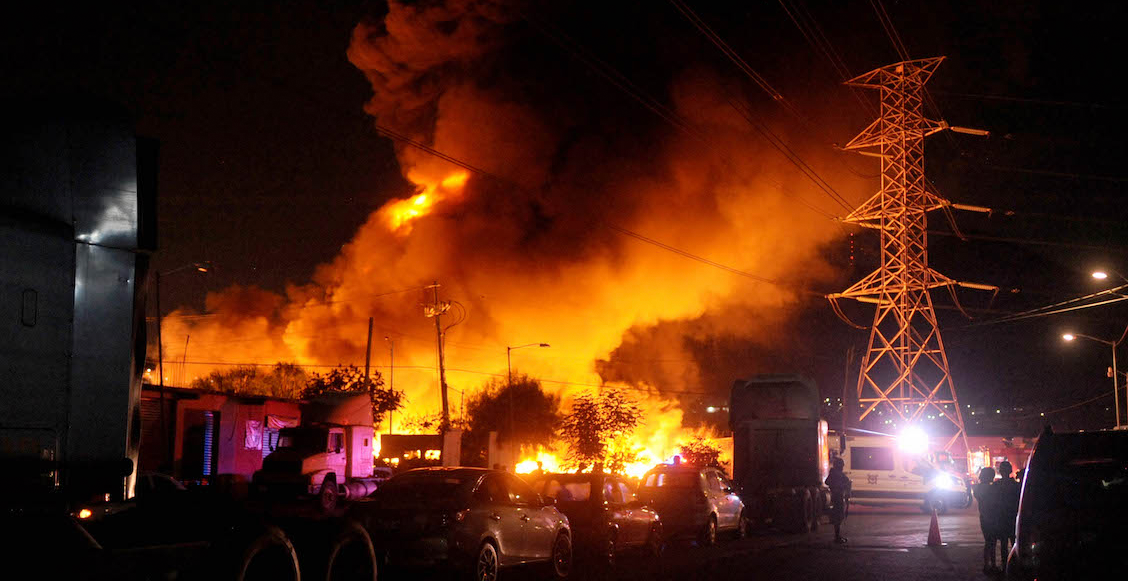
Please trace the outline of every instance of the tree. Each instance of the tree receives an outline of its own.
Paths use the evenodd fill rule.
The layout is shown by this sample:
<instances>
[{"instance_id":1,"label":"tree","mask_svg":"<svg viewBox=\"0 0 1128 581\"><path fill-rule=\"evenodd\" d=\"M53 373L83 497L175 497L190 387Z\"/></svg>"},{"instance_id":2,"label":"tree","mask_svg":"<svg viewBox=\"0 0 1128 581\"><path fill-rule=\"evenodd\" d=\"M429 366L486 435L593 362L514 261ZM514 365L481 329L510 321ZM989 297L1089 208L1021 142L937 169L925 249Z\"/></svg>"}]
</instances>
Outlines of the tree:
<instances>
[{"instance_id":1,"label":"tree","mask_svg":"<svg viewBox=\"0 0 1128 581\"><path fill-rule=\"evenodd\" d=\"M547 446L553 442L561 420L559 396L546 393L538 381L522 374L514 375L512 382L496 379L488 381L479 392L472 396L467 404L467 427L470 432L488 437L489 431L497 431L499 440L507 444L526 447Z\"/></svg>"},{"instance_id":2,"label":"tree","mask_svg":"<svg viewBox=\"0 0 1128 581\"><path fill-rule=\"evenodd\" d=\"M194 380L189 387L193 389L215 391L238 395L250 395L278 397L295 399L299 398L308 380L306 372L296 364L278 362L267 372L256 366L238 366L230 369L214 371L206 377Z\"/></svg>"},{"instance_id":3,"label":"tree","mask_svg":"<svg viewBox=\"0 0 1128 581\"><path fill-rule=\"evenodd\" d=\"M635 402L616 389L607 389L598 394L588 393L577 396L573 402L571 412L565 415L562 424L561 435L568 448L567 462L572 468L583 470L590 466L596 470L609 469L616 472L637 455L629 442L629 437L642 420L642 411Z\"/></svg>"},{"instance_id":4,"label":"tree","mask_svg":"<svg viewBox=\"0 0 1128 581\"><path fill-rule=\"evenodd\" d=\"M702 436L698 435L687 442L679 444L680 454L685 462L691 465L702 467L713 467L724 468L719 460L721 449L708 439Z\"/></svg>"},{"instance_id":5,"label":"tree","mask_svg":"<svg viewBox=\"0 0 1128 581\"><path fill-rule=\"evenodd\" d=\"M301 395L304 399L332 393L368 393L372 403L373 420L374 424L379 424L387 413L401 409L403 405L403 393L383 388L384 382L379 372L372 372L371 376L366 377L364 371L353 365L335 367L324 375L313 373Z\"/></svg>"}]
</instances>

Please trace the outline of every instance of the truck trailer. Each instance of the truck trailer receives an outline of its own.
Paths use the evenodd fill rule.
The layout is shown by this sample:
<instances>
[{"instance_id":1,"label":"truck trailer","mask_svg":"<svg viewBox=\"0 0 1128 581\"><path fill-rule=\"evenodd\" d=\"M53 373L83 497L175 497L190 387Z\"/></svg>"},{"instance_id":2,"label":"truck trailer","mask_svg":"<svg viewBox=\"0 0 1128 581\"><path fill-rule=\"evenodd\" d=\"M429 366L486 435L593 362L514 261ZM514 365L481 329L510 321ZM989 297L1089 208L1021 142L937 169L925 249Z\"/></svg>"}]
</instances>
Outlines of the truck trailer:
<instances>
[{"instance_id":1,"label":"truck trailer","mask_svg":"<svg viewBox=\"0 0 1128 581\"><path fill-rule=\"evenodd\" d=\"M82 580L200 579L221 580L376 579L376 562L370 539L354 522L319 518L298 518L285 523L207 490L137 485L155 481L137 470L143 419L140 398L146 350L145 318L151 255L156 246L156 142L136 137L129 114L113 104L67 93L64 98L7 103L0 147L0 301L5 315L0 321L0 523L0 556L5 571L24 577ZM347 572L342 572L337 555L353 555Z\"/></svg>"},{"instance_id":2,"label":"truck trailer","mask_svg":"<svg viewBox=\"0 0 1128 581\"><path fill-rule=\"evenodd\" d=\"M790 532L806 532L816 529L821 515L829 505L829 489L824 485L829 469L828 425L819 415L818 391L813 383L801 376L770 374L735 381L732 387L729 408L731 428L733 432L733 476L753 523L768 523Z\"/></svg>"}]
</instances>

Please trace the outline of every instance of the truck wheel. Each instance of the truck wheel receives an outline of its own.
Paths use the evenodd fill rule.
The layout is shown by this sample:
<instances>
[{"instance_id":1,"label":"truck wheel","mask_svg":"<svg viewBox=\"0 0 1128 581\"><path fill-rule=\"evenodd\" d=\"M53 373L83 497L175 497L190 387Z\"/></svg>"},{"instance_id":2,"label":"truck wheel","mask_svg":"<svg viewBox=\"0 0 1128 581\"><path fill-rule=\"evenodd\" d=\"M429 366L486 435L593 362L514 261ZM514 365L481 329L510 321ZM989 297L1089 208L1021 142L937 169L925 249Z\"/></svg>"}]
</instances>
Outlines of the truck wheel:
<instances>
[{"instance_id":1,"label":"truck wheel","mask_svg":"<svg viewBox=\"0 0 1128 581\"><path fill-rule=\"evenodd\" d=\"M815 533L819 527L819 519L825 507L821 500L819 493L814 490L808 490L808 495L811 500L811 510L809 514L810 519L808 523L808 530Z\"/></svg>"},{"instance_id":2,"label":"truck wheel","mask_svg":"<svg viewBox=\"0 0 1128 581\"><path fill-rule=\"evenodd\" d=\"M294 539L300 559L302 578L313 581L376 581L378 568L375 548L368 534L363 527L354 521L347 521L343 523L329 522L322 524L309 524L303 527L305 534Z\"/></svg>"},{"instance_id":3,"label":"truck wheel","mask_svg":"<svg viewBox=\"0 0 1128 581\"><path fill-rule=\"evenodd\" d=\"M338 493L335 476L329 474L323 481L318 496L318 503L320 508L326 512L332 512L336 507L338 497Z\"/></svg>"},{"instance_id":4,"label":"truck wheel","mask_svg":"<svg viewBox=\"0 0 1128 581\"><path fill-rule=\"evenodd\" d=\"M293 546L284 533L276 527L268 526L245 531L224 542L218 560L206 578L227 581L298 581L300 577L297 555Z\"/></svg>"}]
</instances>

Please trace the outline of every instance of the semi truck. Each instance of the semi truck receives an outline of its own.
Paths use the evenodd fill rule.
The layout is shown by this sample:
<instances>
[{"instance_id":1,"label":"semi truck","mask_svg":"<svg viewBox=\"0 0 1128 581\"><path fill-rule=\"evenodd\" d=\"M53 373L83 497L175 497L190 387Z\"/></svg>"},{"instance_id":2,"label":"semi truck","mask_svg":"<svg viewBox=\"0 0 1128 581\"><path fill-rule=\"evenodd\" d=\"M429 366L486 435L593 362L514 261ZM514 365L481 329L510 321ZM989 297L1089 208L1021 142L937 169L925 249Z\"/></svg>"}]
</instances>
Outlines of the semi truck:
<instances>
[{"instance_id":1,"label":"semi truck","mask_svg":"<svg viewBox=\"0 0 1128 581\"><path fill-rule=\"evenodd\" d=\"M374 430L370 396L366 393L322 394L305 405L301 426L280 430L278 447L263 460L263 466L253 477L256 492L275 497L314 495L323 511L334 511L339 499L351 500L368 496L374 492L382 478L374 476Z\"/></svg>"},{"instance_id":2,"label":"semi truck","mask_svg":"<svg viewBox=\"0 0 1128 581\"><path fill-rule=\"evenodd\" d=\"M829 489L823 484L829 471L828 425L819 415L818 390L811 381L797 375L765 374L733 382L729 404L730 426L733 432L733 478L745 503L748 517L753 523L769 523L786 531L805 532L816 529L821 515L830 503Z\"/></svg>"},{"instance_id":3,"label":"semi truck","mask_svg":"<svg viewBox=\"0 0 1128 581\"><path fill-rule=\"evenodd\" d=\"M140 396L146 352L146 300L149 294L150 259L156 248L157 143L135 135L129 113L114 105L86 96L66 94L64 98L8 102L2 111L5 131L0 141L0 320L0 520L4 525L0 553L4 570L47 579L202 579L233 580L342 579L335 556L350 554L352 579L375 580L376 562L370 539L355 523L326 519L292 519L288 524L207 491L178 488L136 495L142 423Z\"/></svg>"}]
</instances>

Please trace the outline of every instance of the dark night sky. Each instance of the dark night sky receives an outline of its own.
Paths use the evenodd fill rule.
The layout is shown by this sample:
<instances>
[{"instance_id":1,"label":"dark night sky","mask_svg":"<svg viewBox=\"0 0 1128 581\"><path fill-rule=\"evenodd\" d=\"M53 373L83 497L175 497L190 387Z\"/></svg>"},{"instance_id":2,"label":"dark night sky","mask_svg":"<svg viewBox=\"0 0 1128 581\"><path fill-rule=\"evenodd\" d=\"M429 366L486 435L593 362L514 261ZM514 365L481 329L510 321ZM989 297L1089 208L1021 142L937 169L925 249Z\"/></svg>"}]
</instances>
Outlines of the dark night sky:
<instances>
[{"instance_id":1,"label":"dark night sky","mask_svg":"<svg viewBox=\"0 0 1128 581\"><path fill-rule=\"evenodd\" d=\"M60 4L5 18L6 93L29 94L60 91L109 97L136 112L138 132L161 140L159 269L207 259L217 266L208 277L187 277L163 290L166 303L202 306L204 294L239 282L281 291L287 281L306 281L315 266L332 258L371 211L409 187L400 177L390 142L376 133L361 108L372 92L367 81L344 57L352 27L366 14L380 14L381 4L298 1L114 5L74 9ZM932 265L953 278L996 284L1006 289L992 305L976 293L964 294L967 306L998 311L978 313L981 320L1098 290L1086 274L1096 265L1128 272L1128 233L1125 229L1125 99L1118 88L1124 8L1107 3L1084 7L1062 2L885 2L886 7L913 57L948 55L929 87L949 123L992 130L992 138L933 136L928 145L928 172L940 192L954 201L1013 211L1013 215L959 215L959 224L972 241L933 236ZM1058 336L1066 328L1114 339L1128 322L1128 308L1118 305L1018 323L978 325L949 310L940 311L957 387L967 404L1028 405L1049 410L1095 396L1107 389L1108 348L1095 343L1063 345ZM760 73L829 133L825 137L843 144L870 121L825 59L808 44L777 3L694 1L687 2ZM566 14L555 9L543 14L642 86L659 95L670 75L651 63L705 62L736 77L730 64L666 2L622 2L610 13L604 3L578 2ZM808 8L853 75L898 60L868 1L809 3ZM813 356L824 392L841 385L844 347L865 337L843 325L820 303L800 318L795 332L807 334L799 353ZM1060 416L1068 425L1097 427L1105 417L1101 401ZM872 267L864 255L855 271L844 268L835 289L843 288ZM592 74L576 80L586 90L612 94L617 90ZM803 130L781 114L773 125L787 136ZM568 60L570 56L546 44L539 58ZM873 173L873 161L854 157L849 164ZM827 250L843 267L844 245ZM941 215L932 217L933 229L947 230ZM874 238L859 234L858 245L874 247ZM629 99L617 99L618 107L639 107ZM748 88L750 100L767 98Z\"/></svg>"}]
</instances>

